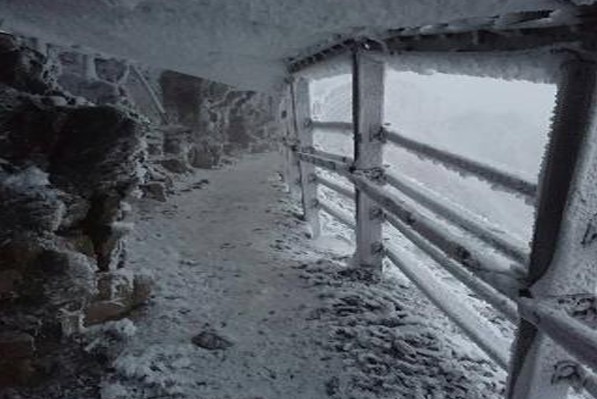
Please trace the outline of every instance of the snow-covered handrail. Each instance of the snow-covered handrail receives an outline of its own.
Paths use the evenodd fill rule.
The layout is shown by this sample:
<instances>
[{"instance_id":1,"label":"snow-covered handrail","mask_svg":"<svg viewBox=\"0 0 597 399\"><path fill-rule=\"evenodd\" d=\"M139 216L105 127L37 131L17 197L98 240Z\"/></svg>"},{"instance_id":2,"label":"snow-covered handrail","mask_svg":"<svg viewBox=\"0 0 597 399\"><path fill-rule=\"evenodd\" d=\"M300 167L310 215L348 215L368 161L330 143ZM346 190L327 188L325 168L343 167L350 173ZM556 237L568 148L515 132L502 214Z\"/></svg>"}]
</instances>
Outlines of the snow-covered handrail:
<instances>
[{"instance_id":1,"label":"snow-covered handrail","mask_svg":"<svg viewBox=\"0 0 597 399\"><path fill-rule=\"evenodd\" d=\"M316 149L312 147L305 148L300 152L306 153L310 153L320 158L331 160L345 164L350 165L355 161L352 157L336 154L321 150Z\"/></svg>"},{"instance_id":2,"label":"snow-covered handrail","mask_svg":"<svg viewBox=\"0 0 597 399\"><path fill-rule=\"evenodd\" d=\"M576 16L569 20L556 13L519 14L490 19L490 25L447 32L449 27L435 26L397 31L392 39L353 41L333 51L351 50L353 55L353 127L354 159L326 153L303 146L298 155L302 162L309 162L341 174L355 185L356 215L356 249L354 263L360 267L379 269L381 255L385 254L441 309L502 367L510 366L507 399L565 398L567 385L553 383L559 376L554 366L563 364L571 358L557 343L578 358L578 370L597 369L597 331L570 316L555 312L545 304L527 298L567 297L579 292L594 292L597 240L591 233L595 230L597 147L597 110L597 47L591 44L597 43L597 10L596 6L565 9ZM383 65L394 51L435 52L436 62L459 57L462 53L455 50L491 52L527 49L539 50L525 55L546 54L546 45L552 50L565 43L571 45L549 58L558 86L558 96L549 144L538 184L496 168L383 129L383 78ZM537 205L535 228L530 255L523 244L492 232L489 226L401 178L383 174L381 148L384 142L390 142L420 157L438 163L463 175L471 175ZM486 334L488 324L477 314L463 310L462 305L422 262L384 247L380 224L384 219L436 262L480 297L518 324L512 359L508 361L508 347L501 338ZM597 377L586 372L580 379L580 385L595 395L597 389ZM299 69L326 58L323 52L289 68ZM385 181L406 196L397 197L383 187ZM370 56L381 49L386 56ZM563 375L562 381L575 384L573 380Z\"/></svg>"},{"instance_id":3,"label":"snow-covered handrail","mask_svg":"<svg viewBox=\"0 0 597 399\"><path fill-rule=\"evenodd\" d=\"M327 131L352 135L353 131L353 127L352 123L348 122L323 121L316 120L312 120L310 123L310 127L313 129L319 129Z\"/></svg>"},{"instance_id":4,"label":"snow-covered handrail","mask_svg":"<svg viewBox=\"0 0 597 399\"><path fill-rule=\"evenodd\" d=\"M297 152L297 155L300 160L314 164L314 165L328 170L339 174L345 176L349 174L352 166L350 163L342 162L329 156L330 154L318 151L313 151L311 152Z\"/></svg>"},{"instance_id":5,"label":"snow-covered handrail","mask_svg":"<svg viewBox=\"0 0 597 399\"><path fill-rule=\"evenodd\" d=\"M350 187L346 187L336 183L318 174L316 177L316 181L320 184L350 199L354 200L355 196L355 192L354 188Z\"/></svg>"},{"instance_id":6,"label":"snow-covered handrail","mask_svg":"<svg viewBox=\"0 0 597 399\"><path fill-rule=\"evenodd\" d=\"M318 202L318 206L324 211L336 219L343 224L353 229L357 228L356 227L356 222L352 216L323 200L319 199Z\"/></svg>"},{"instance_id":7,"label":"snow-covered handrail","mask_svg":"<svg viewBox=\"0 0 597 399\"><path fill-rule=\"evenodd\" d=\"M537 190L537 185L522 178L498 170L494 168L452 153L411 139L401 135L396 132L387 130L386 134L387 140L392 143L419 156L441 164L448 168L467 175L472 175L497 187L513 193L520 194L529 199L534 200Z\"/></svg>"},{"instance_id":8,"label":"snow-covered handrail","mask_svg":"<svg viewBox=\"0 0 597 399\"><path fill-rule=\"evenodd\" d=\"M536 300L529 298L520 298L518 302L520 312L522 317L536 326L575 357L593 369L597 371L597 330L567 314L563 310L555 308L552 304L546 301Z\"/></svg>"},{"instance_id":9,"label":"snow-covered handrail","mask_svg":"<svg viewBox=\"0 0 597 399\"><path fill-rule=\"evenodd\" d=\"M395 250L388 248L386 252L389 259L439 308L453 321L481 348L486 352L488 356L504 369L507 369L509 360L509 343L503 338L495 333L494 327L484 320L478 317L475 311L467 304L458 298L426 268L421 263L404 261L402 256L399 256Z\"/></svg>"},{"instance_id":10,"label":"snow-covered handrail","mask_svg":"<svg viewBox=\"0 0 597 399\"><path fill-rule=\"evenodd\" d=\"M388 184L411 198L418 203L426 207L442 217L446 219L469 232L508 255L519 262L524 263L527 261L529 249L522 244L516 242L515 238L502 235L494 232L495 228L487 223L466 214L464 210L459 209L449 204L449 200L445 199L437 199L433 193L423 187L411 183L405 178L396 174L386 173L385 178Z\"/></svg>"},{"instance_id":11,"label":"snow-covered handrail","mask_svg":"<svg viewBox=\"0 0 597 399\"><path fill-rule=\"evenodd\" d=\"M384 218L403 235L429 256L436 262L480 297L504 314L508 320L515 324L518 320L518 313L515 302L510 299L501 293L492 286L465 269L458 263L444 253L444 252L417 233L405 223L396 217L388 214Z\"/></svg>"},{"instance_id":12,"label":"snow-covered handrail","mask_svg":"<svg viewBox=\"0 0 597 399\"><path fill-rule=\"evenodd\" d=\"M434 218L429 217L395 197L363 176L352 175L350 178L357 188L378 204L388 213L402 221L415 231L462 265L506 295L512 297L516 295L522 283L523 276L521 270L522 266L514 267L513 263L492 255L490 251L483 247L482 243L478 241L479 248L474 249L470 244L474 237L452 234Z\"/></svg>"}]
</instances>

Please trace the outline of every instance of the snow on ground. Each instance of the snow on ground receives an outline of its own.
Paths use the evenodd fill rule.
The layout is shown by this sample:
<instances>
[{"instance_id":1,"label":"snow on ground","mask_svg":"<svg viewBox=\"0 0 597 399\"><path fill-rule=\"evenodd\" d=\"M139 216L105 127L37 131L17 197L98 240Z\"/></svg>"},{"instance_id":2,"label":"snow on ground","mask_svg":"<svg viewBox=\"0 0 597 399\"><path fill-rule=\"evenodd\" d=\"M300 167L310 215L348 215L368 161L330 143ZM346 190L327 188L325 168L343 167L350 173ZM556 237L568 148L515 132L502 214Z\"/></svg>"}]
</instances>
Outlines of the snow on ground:
<instances>
[{"instance_id":1,"label":"snow on ground","mask_svg":"<svg viewBox=\"0 0 597 399\"><path fill-rule=\"evenodd\" d=\"M302 53L317 45L347 37L375 36L380 32L389 29L444 23L465 18L486 17L517 11L555 9L566 7L566 3L558 0L444 0L440 2L415 0L265 0L255 1L187 0L168 1L162 0L98 0L94 1L66 0L39 1L35 0L0 0L1 29L33 35L47 41L62 44L76 44L109 54L139 61L151 66L173 70L241 87L262 90L271 89L282 83L286 75L284 60ZM594 3L595 0L573 0L569 3Z\"/></svg>"},{"instance_id":2,"label":"snow on ground","mask_svg":"<svg viewBox=\"0 0 597 399\"><path fill-rule=\"evenodd\" d=\"M306 227L300 220L297 205L284 190L279 175L281 158L278 154L249 155L233 166L219 170L198 172L177 181L177 195L164 204L148 200L139 200L135 232L129 238L128 249L133 269L153 274L156 284L154 296L149 306L131 315L135 329L125 322L120 329L126 337L124 350L113 363L113 373L103 382L102 399L147 399L152 398L229 399L410 398L495 398L502 391L504 376L403 278L390 276L382 283L363 281L346 267L350 246L342 232L334 230L315 242L306 238ZM204 179L210 184L194 184Z\"/></svg>"}]
</instances>

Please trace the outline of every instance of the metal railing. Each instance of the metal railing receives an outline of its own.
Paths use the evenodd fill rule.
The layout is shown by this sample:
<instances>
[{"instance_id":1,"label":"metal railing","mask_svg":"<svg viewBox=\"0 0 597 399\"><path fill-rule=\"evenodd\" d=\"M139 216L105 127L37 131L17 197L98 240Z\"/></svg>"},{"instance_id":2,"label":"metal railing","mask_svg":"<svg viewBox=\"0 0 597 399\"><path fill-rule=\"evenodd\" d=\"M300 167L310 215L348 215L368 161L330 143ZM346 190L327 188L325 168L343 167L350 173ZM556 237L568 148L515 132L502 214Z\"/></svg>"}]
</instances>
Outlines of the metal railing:
<instances>
[{"instance_id":1,"label":"metal railing","mask_svg":"<svg viewBox=\"0 0 597 399\"><path fill-rule=\"evenodd\" d=\"M565 397L569 385L581 386L594 395L597 391L597 379L590 369L597 370L597 331L577 317L579 312L560 304L558 297L569 300L591 293L595 305L594 290L597 283L597 236L587 245L587 229L595 229L590 220L597 212L597 112L597 28L596 7L567 8L576 18L557 20L550 11L489 18L484 25L456 29L457 24L433 28L396 30L380 41L346 40L302 59L292 60L288 69L296 75L291 90L289 135L295 138L290 159L296 159L301 169L289 174L289 181L299 181L306 219L314 232L319 232L318 211L322 210L356 231L356 266L381 272L383 258L389 259L436 305L500 366L509 372L507 399L552 399ZM383 128L384 57L399 57L403 52L420 53L432 51L440 62L442 53L466 57L480 53L528 51L544 52L547 45L557 65L558 101L539 185L496 168L411 139ZM530 248L507 234L498 232L487 222L440 198L430 190L398 174L384 174L382 151L384 145L394 145L467 176L472 176L536 205L535 231ZM309 82L301 71L346 52L351 53L353 123L312 121L310 113ZM423 262L408 257L390 246L382 246L382 225L385 221L424 252L436 263L519 327L511 356L508 342L493 333L487 322L448 289ZM313 149L313 129L352 134L355 154L341 156ZM318 184L356 202L356 215L352 216L317 197ZM349 179L352 189L316 173L316 166Z\"/></svg>"}]
</instances>

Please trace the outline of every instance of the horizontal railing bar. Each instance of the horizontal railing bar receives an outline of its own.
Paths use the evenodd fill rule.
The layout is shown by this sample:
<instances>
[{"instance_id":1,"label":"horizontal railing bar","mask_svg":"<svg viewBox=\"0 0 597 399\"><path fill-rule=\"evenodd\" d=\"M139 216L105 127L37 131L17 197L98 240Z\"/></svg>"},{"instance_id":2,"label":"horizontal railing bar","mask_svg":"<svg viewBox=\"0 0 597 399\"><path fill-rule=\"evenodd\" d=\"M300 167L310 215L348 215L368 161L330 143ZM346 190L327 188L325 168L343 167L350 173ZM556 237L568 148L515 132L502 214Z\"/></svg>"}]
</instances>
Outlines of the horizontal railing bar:
<instances>
[{"instance_id":1,"label":"horizontal railing bar","mask_svg":"<svg viewBox=\"0 0 597 399\"><path fill-rule=\"evenodd\" d=\"M492 251L478 250L471 250L469 239L447 234L445 227L439 225L436 220L425 215L403 201L399 200L385 190L373 184L365 176L351 175L350 179L356 187L376 202L390 214L401 220L423 237L431 242L452 258L460 263L473 273L509 297L515 297L522 285L524 274L522 267L514 262L501 262L492 255Z\"/></svg>"},{"instance_id":2,"label":"horizontal railing bar","mask_svg":"<svg viewBox=\"0 0 597 399\"><path fill-rule=\"evenodd\" d=\"M505 238L493 232L491 226L478 221L453 207L446 204L446 202L434 198L433 194L424 188L411 183L395 174L386 173L386 182L391 186L397 189L408 196L416 202L422 205L467 231L468 231L487 243L497 248L514 259L523 264L527 262L529 250L522 245L517 245L513 243L513 238Z\"/></svg>"},{"instance_id":3,"label":"horizontal railing bar","mask_svg":"<svg viewBox=\"0 0 597 399\"><path fill-rule=\"evenodd\" d=\"M584 364L595 370L597 369L597 331L580 321L569 315L563 310L555 308L544 301L527 298L520 298L518 302L521 316L531 323Z\"/></svg>"},{"instance_id":4,"label":"horizontal railing bar","mask_svg":"<svg viewBox=\"0 0 597 399\"><path fill-rule=\"evenodd\" d=\"M332 131L342 133L352 136L354 127L352 123L348 122L323 121L316 120L312 120L310 123L310 127L313 129L319 129L328 131Z\"/></svg>"},{"instance_id":5,"label":"horizontal railing bar","mask_svg":"<svg viewBox=\"0 0 597 399\"><path fill-rule=\"evenodd\" d=\"M326 178L320 175L316 175L316 181L322 185L328 188L353 200L355 196L355 192L354 188L350 187L346 187L341 185Z\"/></svg>"},{"instance_id":6,"label":"horizontal railing bar","mask_svg":"<svg viewBox=\"0 0 597 399\"><path fill-rule=\"evenodd\" d=\"M453 276L461 282L481 298L498 310L503 313L510 322L514 323L518 323L518 312L515 302L511 300L489 284L477 277L458 263L449 257L441 250L419 235L414 230L394 216L385 214L386 220L401 233Z\"/></svg>"},{"instance_id":7,"label":"horizontal railing bar","mask_svg":"<svg viewBox=\"0 0 597 399\"><path fill-rule=\"evenodd\" d=\"M387 131L387 140L400 147L414 153L419 156L438 162L449 168L465 174L473 175L496 186L511 192L520 194L530 199L534 199L537 191L537 185L505 172L500 171L494 168L446 151L438 149L428 145L405 137L393 131Z\"/></svg>"},{"instance_id":8,"label":"horizontal railing bar","mask_svg":"<svg viewBox=\"0 0 597 399\"><path fill-rule=\"evenodd\" d=\"M330 215L336 219L343 224L353 229L357 228L356 227L356 221L350 215L345 212L326 202L327 201L318 200L318 205L322 210Z\"/></svg>"},{"instance_id":9,"label":"horizontal railing bar","mask_svg":"<svg viewBox=\"0 0 597 399\"><path fill-rule=\"evenodd\" d=\"M328 152L322 150L318 150L313 148L309 148L307 152L310 152L315 155L321 158L333 160L342 163L350 165L354 162L354 159L351 157L341 155Z\"/></svg>"},{"instance_id":10,"label":"horizontal railing bar","mask_svg":"<svg viewBox=\"0 0 597 399\"><path fill-rule=\"evenodd\" d=\"M464 302L458 299L455 294L451 293L443 283L421 264L401 260L394 250L387 248L386 253L388 258L440 309L456 324L494 361L503 369L507 370L509 361L508 357L509 351L509 346L506 340L494 333L493 327L487 322L478 316L475 311Z\"/></svg>"},{"instance_id":11,"label":"horizontal railing bar","mask_svg":"<svg viewBox=\"0 0 597 399\"><path fill-rule=\"evenodd\" d=\"M352 165L352 163L343 162L332 158L328 158L329 154L317 151L309 152L302 152L298 151L297 155L300 161L312 163L317 166L339 174L343 176L349 176Z\"/></svg>"}]
</instances>

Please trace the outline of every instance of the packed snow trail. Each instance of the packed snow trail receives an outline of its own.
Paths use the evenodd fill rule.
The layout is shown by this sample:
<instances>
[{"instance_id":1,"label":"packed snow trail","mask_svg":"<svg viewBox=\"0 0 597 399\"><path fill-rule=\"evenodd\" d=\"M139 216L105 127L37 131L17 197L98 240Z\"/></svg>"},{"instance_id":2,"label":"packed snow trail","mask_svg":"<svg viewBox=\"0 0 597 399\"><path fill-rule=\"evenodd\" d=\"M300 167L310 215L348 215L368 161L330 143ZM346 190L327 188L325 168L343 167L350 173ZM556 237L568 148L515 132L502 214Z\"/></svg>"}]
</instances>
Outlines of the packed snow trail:
<instances>
[{"instance_id":1,"label":"packed snow trail","mask_svg":"<svg viewBox=\"0 0 597 399\"><path fill-rule=\"evenodd\" d=\"M306 239L306 226L299 220L296 206L284 191L278 175L281 160L278 154L250 155L227 169L197 172L177 182L177 194L164 204L148 200L139 200L135 232L129 238L128 248L133 269L153 274L156 284L154 296L149 306L131 315L136 328L121 329L120 335L129 335L122 352L113 363L114 371L103 383L102 399L186 398L191 399L273 399L498 398L503 386L503 375L449 325L443 317L404 280L393 278L381 283L364 282L347 267L337 251L347 244L330 236L317 242Z\"/></svg>"},{"instance_id":2,"label":"packed snow trail","mask_svg":"<svg viewBox=\"0 0 597 399\"><path fill-rule=\"evenodd\" d=\"M276 154L249 157L231 169L201 172L180 183L182 192L163 205L145 202L129 247L134 269L152 272L157 284L154 302L137 323L137 332L124 353L116 362L116 369L129 377L143 379L148 386L162 386L164 392L190 398L325 398L325 383L339 367L329 359L322 360L323 352L312 342L314 333L305 322L305 313L319 302L315 293L306 291L299 271L290 267L299 263L296 259L309 260L309 254L299 248L289 251L287 234L300 223L280 203L285 196L275 172L279 160ZM232 343L229 348L222 350L207 350L194 345L191 338L204 331L214 332ZM118 387L113 386L104 388L106 398L118 391ZM137 396L129 392L126 398L147 397L139 390ZM185 184L204 188L185 191ZM195 184L207 178L208 184Z\"/></svg>"}]
</instances>

